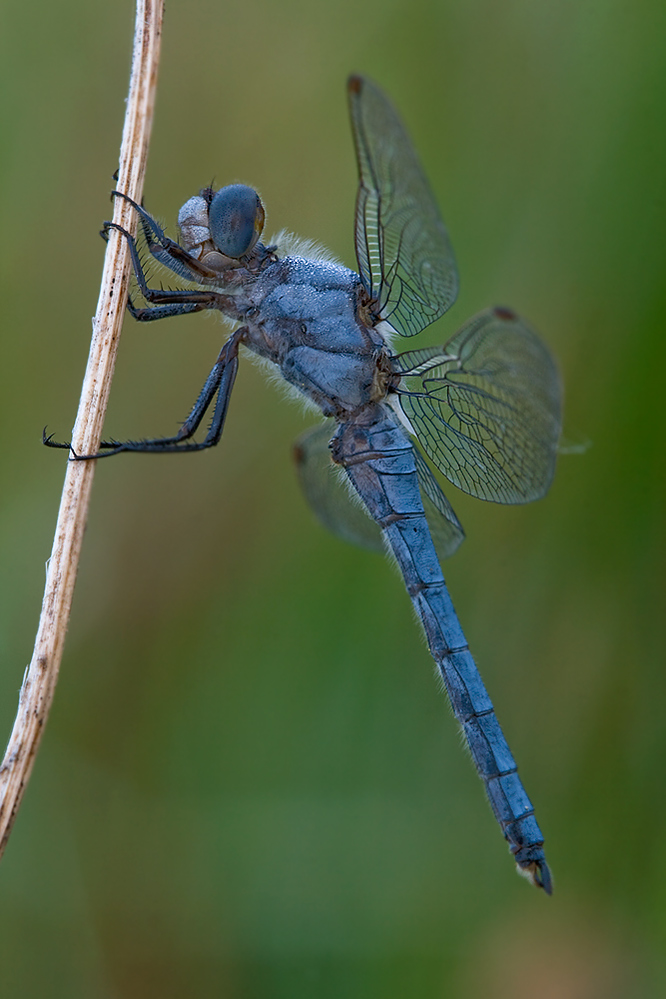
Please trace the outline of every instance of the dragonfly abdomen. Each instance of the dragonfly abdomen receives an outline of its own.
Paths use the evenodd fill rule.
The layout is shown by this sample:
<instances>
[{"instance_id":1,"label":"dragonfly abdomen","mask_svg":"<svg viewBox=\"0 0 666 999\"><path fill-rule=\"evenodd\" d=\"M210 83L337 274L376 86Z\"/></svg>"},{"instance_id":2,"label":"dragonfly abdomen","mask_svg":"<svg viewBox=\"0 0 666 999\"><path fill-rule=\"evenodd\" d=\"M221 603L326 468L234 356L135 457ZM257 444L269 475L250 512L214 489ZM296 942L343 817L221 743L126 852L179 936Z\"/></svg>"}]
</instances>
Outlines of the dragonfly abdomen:
<instances>
[{"instance_id":1,"label":"dragonfly abdomen","mask_svg":"<svg viewBox=\"0 0 666 999\"><path fill-rule=\"evenodd\" d=\"M484 783L489 803L514 855L518 869L536 885L551 893L551 880L543 849L543 836L534 815L534 809L518 774L515 762L471 653L465 648L446 653L440 658L433 654L447 691L454 713L460 723L477 770Z\"/></svg>"},{"instance_id":2,"label":"dragonfly abdomen","mask_svg":"<svg viewBox=\"0 0 666 999\"><path fill-rule=\"evenodd\" d=\"M460 723L477 770L484 783L491 807L521 871L535 884L550 893L551 881L543 850L543 837L534 816L534 809L521 783L513 757L495 714L493 706L469 649L445 583L429 530L419 489L413 447L404 432L385 411L379 411L374 421L365 425L355 422L342 425L333 443L332 453L335 461L342 464L371 515L383 529L384 536L400 568L407 588L424 629L430 651L445 685L454 713Z\"/></svg>"}]
</instances>

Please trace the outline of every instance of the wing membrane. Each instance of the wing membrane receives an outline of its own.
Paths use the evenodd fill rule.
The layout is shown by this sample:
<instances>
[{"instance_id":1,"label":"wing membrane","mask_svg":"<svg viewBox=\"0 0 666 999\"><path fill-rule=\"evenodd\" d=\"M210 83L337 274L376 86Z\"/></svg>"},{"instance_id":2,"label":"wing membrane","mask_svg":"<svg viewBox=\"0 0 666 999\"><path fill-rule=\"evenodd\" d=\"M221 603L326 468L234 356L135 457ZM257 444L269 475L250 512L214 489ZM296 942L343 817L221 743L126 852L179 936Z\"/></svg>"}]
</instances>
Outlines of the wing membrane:
<instances>
[{"instance_id":1,"label":"wing membrane","mask_svg":"<svg viewBox=\"0 0 666 999\"><path fill-rule=\"evenodd\" d=\"M340 468L332 462L328 445L335 431L334 424L330 421L310 429L299 437L294 447L298 477L306 499L320 521L327 529L349 543L380 552L384 551L381 528L370 517L350 489ZM426 515L439 560L451 557L464 539L464 532L454 512L422 455L414 447L418 479Z\"/></svg>"},{"instance_id":2,"label":"wing membrane","mask_svg":"<svg viewBox=\"0 0 666 999\"><path fill-rule=\"evenodd\" d=\"M453 509L418 448L414 447L418 480L426 516L435 548L440 561L452 556L465 538L465 533Z\"/></svg>"},{"instance_id":3,"label":"wing membrane","mask_svg":"<svg viewBox=\"0 0 666 999\"><path fill-rule=\"evenodd\" d=\"M472 496L501 503L525 503L543 496L552 480L561 420L561 393L558 372L546 345L522 320L508 309L494 308L475 316L443 347L406 352L393 359L394 370L402 375L397 391L401 407L428 457L451 482Z\"/></svg>"},{"instance_id":4,"label":"wing membrane","mask_svg":"<svg viewBox=\"0 0 666 999\"><path fill-rule=\"evenodd\" d=\"M309 504L319 520L327 529L349 543L380 552L384 550L380 528L367 514L360 501L355 499L348 487L344 471L333 463L328 445L335 431L333 420L307 430L299 437L294 446L294 453L299 481Z\"/></svg>"},{"instance_id":5,"label":"wing membrane","mask_svg":"<svg viewBox=\"0 0 666 999\"><path fill-rule=\"evenodd\" d=\"M368 294L376 303L376 312L404 336L415 335L442 315L453 303L457 295L458 279L453 251L435 200L409 136L392 106L379 88L367 79L351 76L348 86L351 119L360 178L356 209L355 234L356 250L361 277Z\"/></svg>"}]
</instances>

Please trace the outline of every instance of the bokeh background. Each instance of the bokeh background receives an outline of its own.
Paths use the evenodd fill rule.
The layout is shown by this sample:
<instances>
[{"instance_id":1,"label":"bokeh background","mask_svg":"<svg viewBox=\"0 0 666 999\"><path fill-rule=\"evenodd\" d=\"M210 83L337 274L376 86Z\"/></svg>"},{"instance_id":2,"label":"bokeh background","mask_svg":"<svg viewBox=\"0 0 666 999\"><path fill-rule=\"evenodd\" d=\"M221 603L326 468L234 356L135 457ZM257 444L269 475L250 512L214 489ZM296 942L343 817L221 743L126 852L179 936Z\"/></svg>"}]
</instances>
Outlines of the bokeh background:
<instances>
[{"instance_id":1,"label":"bokeh background","mask_svg":"<svg viewBox=\"0 0 666 999\"><path fill-rule=\"evenodd\" d=\"M159 96L145 193L146 205L173 228L179 205L203 185L241 180L258 186L267 207L269 232L284 227L321 241L353 267L352 223L356 181L344 86L349 71L371 74L392 95L416 141L449 227L463 280L459 303L419 343L444 342L467 316L492 303L510 304L531 320L558 356L566 386L565 446L553 488L544 502L514 510L481 503L448 489L469 539L446 569L450 589L544 829L557 889L550 900L518 879L449 712L397 573L381 557L347 547L317 526L299 494L290 459L291 441L309 422L253 364L242 363L223 441L216 451L190 456L123 456L99 465L60 685L34 774L0 871L1 994L16 999L170 999L184 996L259 999L445 999L641 999L666 995L666 679L664 675L664 452L666 9L659 0L438 0L333 0L329 4L172 0L166 16ZM133 23L131 0L36 2L2 7L2 126L0 612L0 732L9 735L24 667L30 657L66 458L39 445L43 425L66 439L74 419L104 253L97 230L108 215L126 94ZM193 316L145 327L126 323L106 427L116 437L169 433L187 412L218 350L224 327L213 317Z\"/></svg>"}]
</instances>

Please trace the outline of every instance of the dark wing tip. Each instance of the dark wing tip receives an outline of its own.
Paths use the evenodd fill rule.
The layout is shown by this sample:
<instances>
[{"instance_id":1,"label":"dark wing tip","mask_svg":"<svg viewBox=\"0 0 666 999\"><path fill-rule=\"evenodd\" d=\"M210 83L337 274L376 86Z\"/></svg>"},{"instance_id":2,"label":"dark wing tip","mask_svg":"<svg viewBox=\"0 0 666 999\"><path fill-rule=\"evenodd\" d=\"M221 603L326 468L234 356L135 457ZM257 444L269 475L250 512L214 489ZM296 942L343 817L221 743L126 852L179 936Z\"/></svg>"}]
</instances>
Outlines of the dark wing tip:
<instances>
[{"instance_id":1,"label":"dark wing tip","mask_svg":"<svg viewBox=\"0 0 666 999\"><path fill-rule=\"evenodd\" d=\"M348 92L355 95L360 94L364 82L362 77L353 73L348 78L347 84Z\"/></svg>"},{"instance_id":2,"label":"dark wing tip","mask_svg":"<svg viewBox=\"0 0 666 999\"><path fill-rule=\"evenodd\" d=\"M492 310L495 317L501 320L509 322L514 322L519 319L518 315L510 308L505 306L495 306Z\"/></svg>"}]
</instances>

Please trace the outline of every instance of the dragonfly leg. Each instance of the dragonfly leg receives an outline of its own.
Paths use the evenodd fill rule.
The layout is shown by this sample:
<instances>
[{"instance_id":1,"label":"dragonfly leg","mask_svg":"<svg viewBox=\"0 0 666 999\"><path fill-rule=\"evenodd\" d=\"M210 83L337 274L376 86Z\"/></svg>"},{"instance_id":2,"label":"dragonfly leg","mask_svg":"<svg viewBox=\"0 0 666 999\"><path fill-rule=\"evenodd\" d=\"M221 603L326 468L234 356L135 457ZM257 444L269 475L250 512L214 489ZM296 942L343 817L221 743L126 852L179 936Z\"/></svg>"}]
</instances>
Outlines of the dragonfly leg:
<instances>
[{"instance_id":1,"label":"dragonfly leg","mask_svg":"<svg viewBox=\"0 0 666 999\"><path fill-rule=\"evenodd\" d=\"M164 318L168 316L210 309L217 309L234 318L240 318L233 297L212 291L171 289L154 289L149 287L134 237L127 230L113 222L105 222L103 232L115 229L125 237L128 243L134 272L142 295L148 302L158 305L189 306L189 308L181 308L169 309L152 318ZM129 311L141 321L146 321L146 315L151 309L137 309L133 302L128 302Z\"/></svg>"},{"instance_id":2,"label":"dragonfly leg","mask_svg":"<svg viewBox=\"0 0 666 999\"><path fill-rule=\"evenodd\" d=\"M163 230L152 216L140 205L127 195L117 190L111 192L112 197L119 197L131 205L140 217L141 223L144 230L148 230L152 233L154 240L167 250L174 241L167 237ZM146 233L148 241L151 241Z\"/></svg>"},{"instance_id":3,"label":"dragonfly leg","mask_svg":"<svg viewBox=\"0 0 666 999\"><path fill-rule=\"evenodd\" d=\"M91 460L111 456L125 451L157 453L170 453L202 450L217 445L221 437L238 366L238 349L247 331L245 327L241 327L232 334L223 347L189 415L175 435L168 437L139 440L118 441L114 440L101 441L99 453L84 455L72 454L71 460ZM203 441L197 442L191 440L213 400L217 396L210 427ZM72 449L69 443L55 441L43 431L43 443L48 447Z\"/></svg>"},{"instance_id":4,"label":"dragonfly leg","mask_svg":"<svg viewBox=\"0 0 666 999\"><path fill-rule=\"evenodd\" d=\"M156 305L151 307L137 307L134 303L130 296L128 299L127 308L134 319L140 322L147 322L204 310L210 308L210 305L198 303L184 302L160 305Z\"/></svg>"},{"instance_id":5,"label":"dragonfly leg","mask_svg":"<svg viewBox=\"0 0 666 999\"><path fill-rule=\"evenodd\" d=\"M120 191L113 191L111 196L117 196L122 198L132 206L139 216L140 223L148 249L153 257L182 277L193 280L210 279L211 272L190 255L181 245L167 236L164 231L154 218L141 206ZM106 222L100 234L106 239L109 228L118 227L111 223Z\"/></svg>"}]
</instances>

